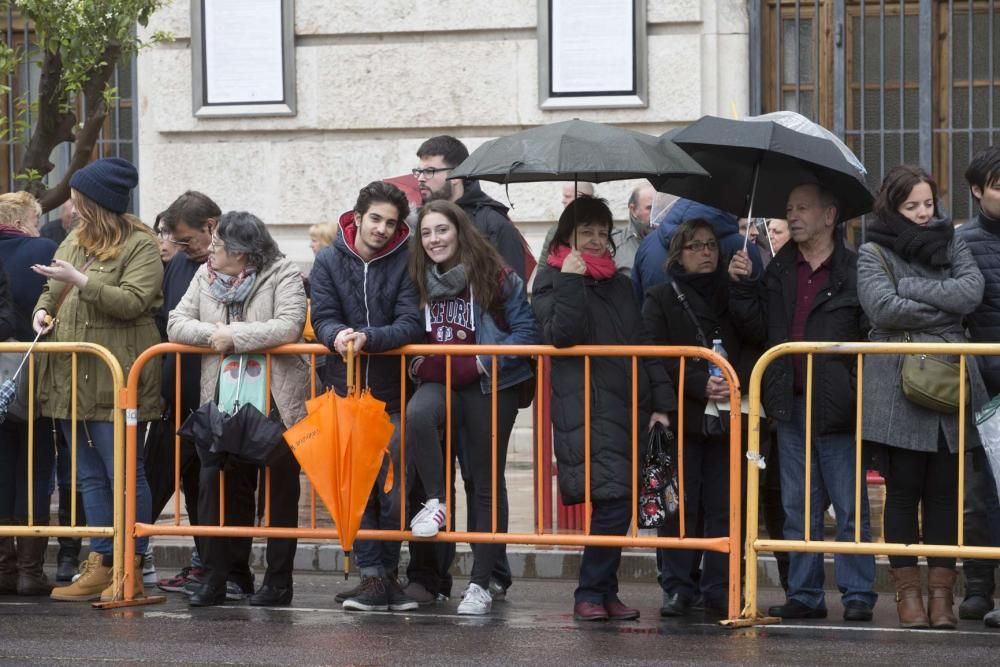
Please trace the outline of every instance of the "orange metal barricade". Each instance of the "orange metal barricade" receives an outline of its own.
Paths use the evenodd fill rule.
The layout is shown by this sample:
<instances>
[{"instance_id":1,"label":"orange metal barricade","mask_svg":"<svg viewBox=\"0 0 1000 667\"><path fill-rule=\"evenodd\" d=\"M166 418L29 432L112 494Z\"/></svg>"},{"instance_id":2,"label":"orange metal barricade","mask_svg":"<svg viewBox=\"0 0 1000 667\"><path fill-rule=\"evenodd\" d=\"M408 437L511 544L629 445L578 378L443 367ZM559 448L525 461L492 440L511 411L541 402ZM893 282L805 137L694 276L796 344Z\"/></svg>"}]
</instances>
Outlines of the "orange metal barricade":
<instances>
[{"instance_id":1,"label":"orange metal barricade","mask_svg":"<svg viewBox=\"0 0 1000 667\"><path fill-rule=\"evenodd\" d=\"M592 357L623 357L631 359L632 453L633 471L631 528L625 536L590 535L590 512L585 510L585 534L553 534L546 529L544 501L551 495L551 479L542 474L546 467L543 429L536 428L535 485L536 525L533 533L497 533L497 490L494 484L492 500L492 531L488 533L442 530L432 541L577 546L623 546L704 550L729 554L729 618L736 618L740 610L741 532L742 496L741 402L738 378L726 360L706 348L658 346L584 346L561 348L538 345L509 346L495 345L412 345L385 354L399 356L402 399L405 407L407 358L419 355L446 355L446 402L445 439L446 461L452 461L450 368L452 356L492 355L492 466L495 480L497 467L497 356L535 356L540 362L553 357L582 357L584 361L585 463L585 508L590 506L591 457L590 452L590 366ZM730 483L729 536L713 538L688 537L684 523L684 482L683 407L685 358L700 357L719 367L732 390L730 394ZM638 362L643 357L679 357L679 415L677 423L680 537L641 536L637 525L639 448L638 401ZM192 526L180 524L179 498L175 497L175 519L173 525L136 523L135 478L127 476L125 518L125 551L129 553L137 536L271 537L322 540L340 538L337 528L317 527L315 493L311 493L311 518L309 527L287 528L268 526L269 484L265 483L265 526ZM127 385L126 408L137 406L138 382L143 366L151 359L164 354L218 354L210 349L163 343L146 350L131 367ZM406 493L401 493L400 530L360 530L356 539L415 540L406 527ZM294 344L259 352L267 355L268 383L271 355L279 354L311 355L314 370L316 357L330 353L323 345ZM535 424L542 424L547 401L543 389L547 364L538 362L536 375ZM134 466L138 441L137 424L133 418L126 426L126 466ZM149 600L132 600L134 563L125 558L124 598L119 605L142 604ZM400 410L400 461L406 462L405 409ZM397 482L406 490L405 465L397 472ZM446 488L451 488L451 465L445 465ZM360 364L355 364L354 375L360 382ZM177 385L179 393L181 364L177 363ZM446 497L447 513L451 517L451 498ZM175 493L179 488L179 475L175 475ZM312 393L316 393L314 371Z\"/></svg>"},{"instance_id":2,"label":"orange metal barricade","mask_svg":"<svg viewBox=\"0 0 1000 667\"><path fill-rule=\"evenodd\" d=\"M50 508L34 508L33 487L35 483L34 474L35 421L38 407L35 400L28 400L27 424L27 525L0 525L0 537L94 537L113 539L113 560L112 577L115 590L120 590L123 573L122 563L124 554L125 496L125 466L123 408L124 373L116 357L104 347L90 343L57 343L41 342L35 344L29 363L25 364L21 372L26 374L27 384L25 388L30 396L36 396L37 382L35 366L38 355L71 355L71 377L65 379L74 387L71 402L72 422L77 422L77 379L79 354L91 356L106 366L111 376L115 403L113 412L114 450L113 526L77 526L77 433L74 427L69 443L71 460L71 502L69 526L55 526L36 522L36 516L41 512L48 514ZM0 342L0 353L23 355L32 345L27 342ZM2 446L17 446L17 443L2 443Z\"/></svg>"},{"instance_id":3,"label":"orange metal barricade","mask_svg":"<svg viewBox=\"0 0 1000 667\"><path fill-rule=\"evenodd\" d=\"M1000 559L1000 548L964 545L964 501L966 436L971 408L967 403L967 355L998 355L1000 345L963 343L843 342L795 342L781 344L766 351L755 365L750 381L749 396L751 425L748 436L749 459L759 453L761 436L756 420L760 413L762 388L765 371L778 358L789 355L805 355L806 414L804 488L804 537L800 540L761 539L758 534L758 467L748 462L748 486L746 554L746 605L739 618L726 622L732 627L777 623L780 619L764 616L757 608L759 551L970 558ZM873 481L870 472L862 476L864 359L865 355L916 354L959 356L959 385L957 475L957 545L904 544L862 540L862 521L855 520L853 539L849 541L823 541L822 536L823 526L810 528L810 494L812 426L813 357L818 354L855 356L857 362L854 513L861 504L863 480ZM814 539L810 534L818 529L821 539ZM877 474L874 481L884 482Z\"/></svg>"}]
</instances>

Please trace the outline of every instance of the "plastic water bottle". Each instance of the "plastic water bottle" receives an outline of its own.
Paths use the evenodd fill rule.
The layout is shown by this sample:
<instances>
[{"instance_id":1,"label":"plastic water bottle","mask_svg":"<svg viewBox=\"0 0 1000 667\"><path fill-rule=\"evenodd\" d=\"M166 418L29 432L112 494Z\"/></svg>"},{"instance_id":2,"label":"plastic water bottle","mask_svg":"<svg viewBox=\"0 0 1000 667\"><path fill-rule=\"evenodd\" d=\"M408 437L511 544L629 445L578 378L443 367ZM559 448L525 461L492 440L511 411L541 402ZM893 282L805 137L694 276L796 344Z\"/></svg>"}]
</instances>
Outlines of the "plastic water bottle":
<instances>
[{"instance_id":1,"label":"plastic water bottle","mask_svg":"<svg viewBox=\"0 0 1000 667\"><path fill-rule=\"evenodd\" d=\"M712 344L712 351L728 361L728 355L724 347L721 339L713 339ZM709 364L709 370L710 376L722 378L724 377L720 368L714 364Z\"/></svg>"}]
</instances>

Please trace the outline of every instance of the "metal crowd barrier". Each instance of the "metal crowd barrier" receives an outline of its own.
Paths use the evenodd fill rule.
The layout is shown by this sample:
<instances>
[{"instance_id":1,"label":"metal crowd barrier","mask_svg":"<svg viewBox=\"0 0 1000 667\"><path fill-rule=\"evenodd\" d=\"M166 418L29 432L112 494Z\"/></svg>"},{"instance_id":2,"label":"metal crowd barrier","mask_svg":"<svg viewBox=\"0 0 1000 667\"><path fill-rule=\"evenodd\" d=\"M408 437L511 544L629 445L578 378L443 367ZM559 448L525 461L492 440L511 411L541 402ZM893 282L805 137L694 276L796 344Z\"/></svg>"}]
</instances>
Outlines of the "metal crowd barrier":
<instances>
[{"instance_id":1,"label":"metal crowd barrier","mask_svg":"<svg viewBox=\"0 0 1000 667\"><path fill-rule=\"evenodd\" d=\"M49 513L49 507L34 508L34 483L35 421L39 416L37 400L27 401L27 419L26 426L28 439L27 464L27 525L0 525L0 537L88 537L109 538L113 539L113 581L119 586L123 576L124 534L120 528L125 525L125 459L123 407L124 403L124 374L116 357L104 347L89 343L60 343L38 342L21 372L27 374L26 391L33 398L37 392L35 369L39 355L72 355L70 377L65 379L73 387L71 403L71 419L76 424L78 403L78 355L83 354L95 357L107 366L113 382L114 408L114 496L113 509L114 523L110 526L77 526L77 429L73 429L69 444L71 459L71 495L70 526L62 526L42 524L36 525L35 518L39 512ZM28 342L1 342L0 353L22 356L32 345ZM0 443L4 447L17 446L13 443Z\"/></svg>"},{"instance_id":2,"label":"metal crowd barrier","mask_svg":"<svg viewBox=\"0 0 1000 667\"><path fill-rule=\"evenodd\" d=\"M534 532L497 533L497 488L493 487L492 533L470 532L444 529L428 541L451 542L492 542L533 545L650 547L713 551L729 554L729 619L737 618L740 607L741 521L742 509L741 478L741 401L737 374L724 358L703 347L643 346L581 346L561 349L543 345L411 345L385 354L399 357L403 407L406 403L407 357L422 355L447 355L445 461L453 460L451 424L450 374L452 356L492 355L492 465L495 472L497 463L497 355L535 357L540 361L548 357L582 357L584 361L584 421L589 426L592 409L590 393L590 370L592 357L626 357L632 360L632 416L638 415L637 370L640 357L674 357L680 359L679 406L683 406L685 357L700 357L719 367L732 390L730 397L730 487L729 536L712 538L687 537L684 515L683 409L679 412L678 423L673 424L678 435L679 537L640 536L637 528L639 424L633 416L632 441L633 480L631 529L626 536L547 534L543 518L544 485L552 482L543 476L542 429L535 429L536 526ZM180 524L179 498L180 476L175 474L175 515L173 525L136 523L135 476L127 476L124 534L126 552L131 553L135 538L145 536L265 537L334 540L340 538L337 528L316 526L316 493L310 488L311 519L308 528L271 527L269 519L270 495L269 475L265 474L265 508L263 526L193 526ZM130 370L126 392L126 409L136 408L140 373L149 360L164 354L178 354L175 385L179 394L181 365L178 358L181 353L218 354L210 349L176 344L159 344L141 354ZM356 540L416 540L408 529L406 505L406 464L395 475L401 487L400 530L359 530ZM315 368L316 357L330 353L325 346L314 344L292 344L258 352L266 355L266 379L269 387L272 355L309 354L312 360L312 396L316 395ZM125 559L123 599L111 604L124 606L162 601L159 597L133 600L133 576L138 576L132 559ZM533 408L539 425L546 406L544 363L538 363L535 381L537 390ZM131 418L126 427L126 464L134 466L138 441L138 424ZM590 428L585 431L585 506L590 507ZM406 462L405 407L400 414L400 462ZM451 488L452 466L446 464L446 488ZM360 382L361 363L355 363L353 371L355 382ZM180 439L176 439L175 466L179 464ZM590 511L585 520L586 534L590 529ZM452 511L450 496L446 500L449 519ZM175 415L175 426L180 426L180 415ZM220 506L225 495L220 490Z\"/></svg>"},{"instance_id":3,"label":"metal crowd barrier","mask_svg":"<svg viewBox=\"0 0 1000 667\"><path fill-rule=\"evenodd\" d=\"M805 355L805 461L804 540L761 539L759 535L758 504L758 468L751 459L747 467L747 512L745 606L738 619L724 622L733 627L777 623L780 619L764 616L757 608L758 583L758 557L760 552L799 552L871 555L892 555L1000 559L1000 547L966 546L964 542L965 441L970 408L966 404L966 355L1000 355L1000 344L821 342L794 342L779 345L768 350L759 359L752 372L749 391L750 423L748 438L748 460L760 452L761 388L765 371L774 360L787 355ZM958 480L957 545L909 544L861 541L862 521L854 520L854 541L827 541L811 539L810 515L813 369L813 357L817 354L853 355L857 357L855 482L854 505L856 518L860 507L862 486L863 360L867 354L926 354L960 356L960 369ZM823 526L813 528L822 534Z\"/></svg>"}]
</instances>

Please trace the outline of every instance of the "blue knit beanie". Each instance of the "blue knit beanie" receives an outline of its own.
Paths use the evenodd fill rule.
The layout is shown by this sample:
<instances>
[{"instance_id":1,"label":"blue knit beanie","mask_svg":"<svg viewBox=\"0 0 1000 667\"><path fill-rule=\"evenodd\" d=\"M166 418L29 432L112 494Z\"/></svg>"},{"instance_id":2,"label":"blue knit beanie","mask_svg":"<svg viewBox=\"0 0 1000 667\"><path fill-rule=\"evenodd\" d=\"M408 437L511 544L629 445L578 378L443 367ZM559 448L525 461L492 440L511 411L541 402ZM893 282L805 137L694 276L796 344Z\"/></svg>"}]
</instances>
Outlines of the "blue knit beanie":
<instances>
[{"instance_id":1,"label":"blue knit beanie","mask_svg":"<svg viewBox=\"0 0 1000 667\"><path fill-rule=\"evenodd\" d=\"M115 157L100 159L76 171L71 178L70 186L107 210L120 214L125 213L128 208L131 190L138 184L138 175L135 165L124 159Z\"/></svg>"}]
</instances>

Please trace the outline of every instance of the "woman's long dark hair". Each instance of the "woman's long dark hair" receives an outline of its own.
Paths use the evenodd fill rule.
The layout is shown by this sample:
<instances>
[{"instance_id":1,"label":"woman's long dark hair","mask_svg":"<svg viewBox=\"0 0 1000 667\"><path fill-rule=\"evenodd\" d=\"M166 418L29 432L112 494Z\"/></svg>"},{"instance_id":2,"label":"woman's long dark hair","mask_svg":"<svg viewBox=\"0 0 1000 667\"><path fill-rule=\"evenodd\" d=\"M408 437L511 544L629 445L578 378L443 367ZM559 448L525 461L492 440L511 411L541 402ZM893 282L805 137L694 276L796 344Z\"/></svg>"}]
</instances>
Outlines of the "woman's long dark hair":
<instances>
[{"instance_id":1,"label":"woman's long dark hair","mask_svg":"<svg viewBox=\"0 0 1000 667\"><path fill-rule=\"evenodd\" d=\"M412 243L409 266L411 275L418 288L421 308L429 303L426 273L431 263L424 251L421 238L422 223L428 214L435 213L442 215L457 228L457 234L459 263L464 266L474 297L485 311L494 310L500 294L500 278L506 267L500 255L477 230L460 207L448 200L434 200L424 205L420 210Z\"/></svg>"}]
</instances>

